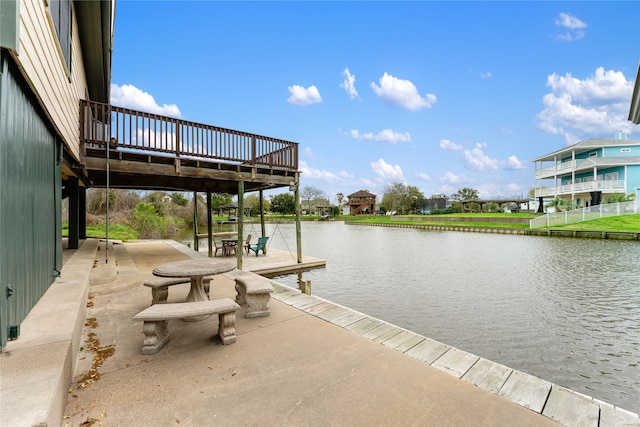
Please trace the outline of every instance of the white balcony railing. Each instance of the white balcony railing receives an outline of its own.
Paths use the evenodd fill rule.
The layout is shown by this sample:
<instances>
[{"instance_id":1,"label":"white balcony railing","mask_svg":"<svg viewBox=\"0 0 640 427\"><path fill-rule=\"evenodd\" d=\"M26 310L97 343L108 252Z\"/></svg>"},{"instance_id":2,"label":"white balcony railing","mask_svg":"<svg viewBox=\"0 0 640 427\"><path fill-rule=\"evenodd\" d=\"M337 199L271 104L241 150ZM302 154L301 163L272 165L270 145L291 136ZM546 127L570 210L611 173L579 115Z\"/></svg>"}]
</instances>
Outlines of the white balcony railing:
<instances>
[{"instance_id":1,"label":"white balcony railing","mask_svg":"<svg viewBox=\"0 0 640 427\"><path fill-rule=\"evenodd\" d=\"M613 193L625 193L625 184L624 180L600 180L596 181L590 181L572 184L563 185L555 187L541 188L535 188L535 197L545 197L567 195L595 191L603 191Z\"/></svg>"},{"instance_id":2,"label":"white balcony railing","mask_svg":"<svg viewBox=\"0 0 640 427\"><path fill-rule=\"evenodd\" d=\"M535 173L535 178L540 179L552 177L558 175L563 175L568 174L575 170L582 168L587 164L593 164L588 160L583 160L574 160L558 163L552 166L536 170Z\"/></svg>"}]
</instances>

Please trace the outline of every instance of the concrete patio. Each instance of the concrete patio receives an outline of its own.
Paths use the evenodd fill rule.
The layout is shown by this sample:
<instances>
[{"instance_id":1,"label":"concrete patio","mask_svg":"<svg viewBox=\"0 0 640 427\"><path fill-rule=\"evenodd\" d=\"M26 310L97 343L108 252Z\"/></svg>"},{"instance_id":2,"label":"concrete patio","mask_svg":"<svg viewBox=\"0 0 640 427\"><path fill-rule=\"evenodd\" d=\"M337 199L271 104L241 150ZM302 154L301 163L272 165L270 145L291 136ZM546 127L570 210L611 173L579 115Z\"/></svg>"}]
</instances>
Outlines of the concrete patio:
<instances>
[{"instance_id":1,"label":"concrete patio","mask_svg":"<svg viewBox=\"0 0 640 427\"><path fill-rule=\"evenodd\" d=\"M485 385L500 365L493 364L473 381L454 372L468 353L453 349L449 362L443 357L428 359L437 343L354 311L275 283L269 317L244 319L244 307L236 314L237 343L224 346L216 337L217 317L198 322L170 321L170 340L156 355L142 355L142 322L133 322L132 317L151 303L151 291L141 283L152 276L152 269L162 263L204 256L172 241L145 241L114 245L110 252L110 265L103 265L104 245L88 240L78 251L67 251L62 276L52 287L57 296L46 297L23 324L21 339L10 343L1 355L0 425L15 426L47 425L162 426L176 425L267 426L389 426L467 426L615 425L617 419L637 425L638 415L603 405L583 396L558 388L557 405L536 408L537 386L550 384L540 380L525 391L513 389L502 396ZM244 270L272 269L278 262L290 267L291 254L270 250L267 256L243 258ZM234 282L226 275L216 276L211 285L211 298L235 296ZM189 284L170 286L168 302L184 301ZM312 264L323 261L304 256L303 261ZM116 280L99 280L113 273L115 267Z\"/></svg>"}]
</instances>

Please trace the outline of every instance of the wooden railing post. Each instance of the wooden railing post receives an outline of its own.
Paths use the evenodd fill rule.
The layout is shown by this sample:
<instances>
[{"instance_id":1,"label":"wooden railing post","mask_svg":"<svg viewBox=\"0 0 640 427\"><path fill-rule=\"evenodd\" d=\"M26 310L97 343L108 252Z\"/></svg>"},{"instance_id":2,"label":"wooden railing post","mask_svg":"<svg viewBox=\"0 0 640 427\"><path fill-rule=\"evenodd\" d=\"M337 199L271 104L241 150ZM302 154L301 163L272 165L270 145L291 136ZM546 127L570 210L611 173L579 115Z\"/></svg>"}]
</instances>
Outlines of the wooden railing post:
<instances>
[{"instance_id":1,"label":"wooden railing post","mask_svg":"<svg viewBox=\"0 0 640 427\"><path fill-rule=\"evenodd\" d=\"M256 150L257 152L256 144L256 140L255 136L252 136L251 141L251 158L250 163L251 165L255 165L256 163Z\"/></svg>"}]
</instances>

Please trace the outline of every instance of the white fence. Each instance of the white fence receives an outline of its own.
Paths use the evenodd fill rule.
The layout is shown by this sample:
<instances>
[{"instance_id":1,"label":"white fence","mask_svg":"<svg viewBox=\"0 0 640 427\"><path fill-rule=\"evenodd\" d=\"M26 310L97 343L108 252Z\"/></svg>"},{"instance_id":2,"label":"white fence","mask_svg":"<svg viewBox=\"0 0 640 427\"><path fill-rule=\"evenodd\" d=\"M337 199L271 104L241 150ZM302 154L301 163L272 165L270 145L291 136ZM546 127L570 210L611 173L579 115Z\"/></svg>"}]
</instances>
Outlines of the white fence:
<instances>
[{"instance_id":1,"label":"white fence","mask_svg":"<svg viewBox=\"0 0 640 427\"><path fill-rule=\"evenodd\" d=\"M627 202L604 204L577 209L569 211L554 213L550 213L534 219L530 221L530 228L540 228L573 223L600 218L636 213L640 211L638 205L635 200Z\"/></svg>"}]
</instances>

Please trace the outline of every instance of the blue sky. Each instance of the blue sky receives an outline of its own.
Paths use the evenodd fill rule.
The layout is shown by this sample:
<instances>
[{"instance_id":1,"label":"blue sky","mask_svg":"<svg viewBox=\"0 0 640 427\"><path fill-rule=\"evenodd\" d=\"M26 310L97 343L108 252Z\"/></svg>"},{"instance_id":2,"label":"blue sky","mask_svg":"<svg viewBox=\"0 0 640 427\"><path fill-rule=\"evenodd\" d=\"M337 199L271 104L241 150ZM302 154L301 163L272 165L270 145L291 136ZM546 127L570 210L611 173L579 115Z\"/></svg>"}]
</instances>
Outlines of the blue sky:
<instances>
[{"instance_id":1,"label":"blue sky","mask_svg":"<svg viewBox=\"0 0 640 427\"><path fill-rule=\"evenodd\" d=\"M525 196L535 183L532 159L588 138L611 138L622 129L630 139L640 139L640 128L627 120L640 54L640 2L417 1L407 2L296 2L140 1L118 0L116 10L111 101L115 105L163 114L201 123L250 132L300 143L301 185L322 189L333 203L338 192L347 195L363 189L382 196L386 184L400 182L417 187L428 197L434 194L452 194L467 186L478 190L482 198Z\"/></svg>"}]
</instances>

